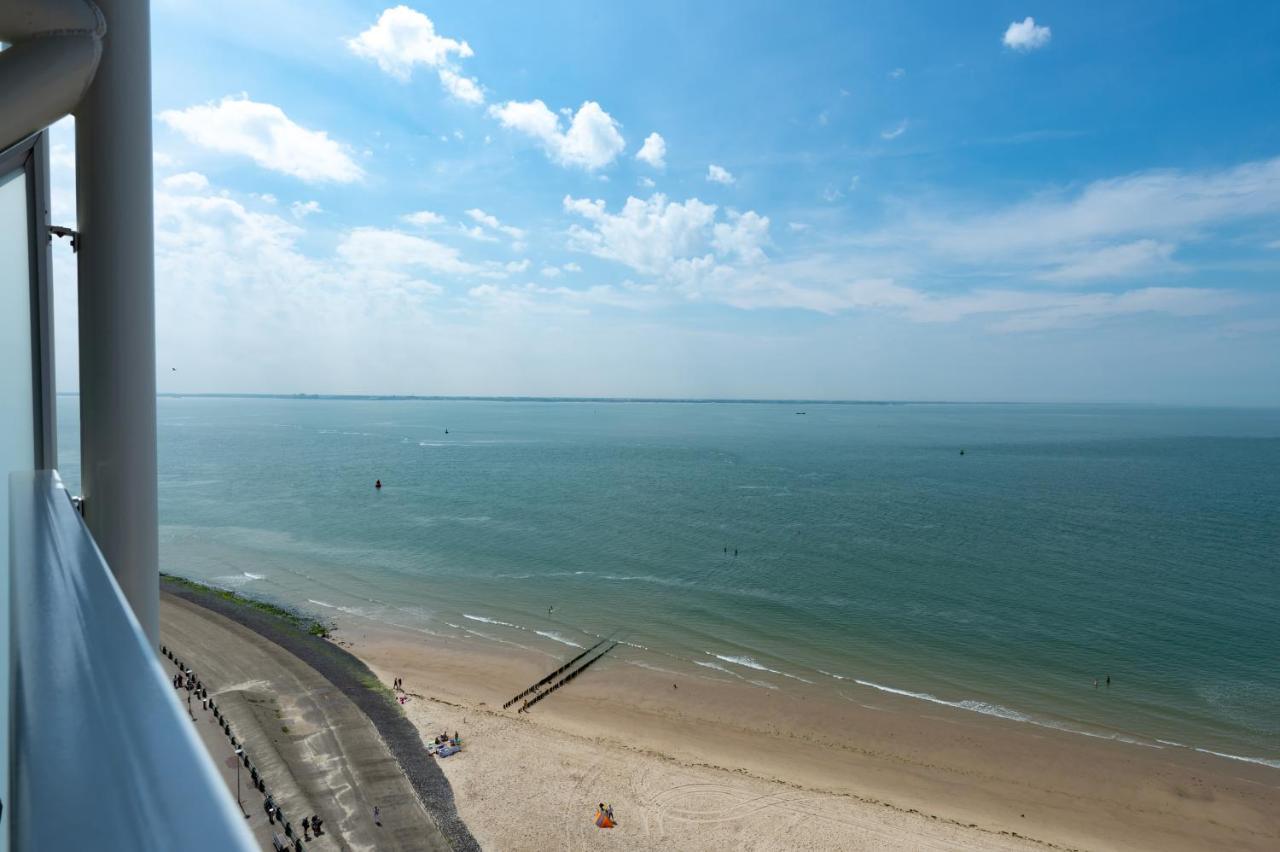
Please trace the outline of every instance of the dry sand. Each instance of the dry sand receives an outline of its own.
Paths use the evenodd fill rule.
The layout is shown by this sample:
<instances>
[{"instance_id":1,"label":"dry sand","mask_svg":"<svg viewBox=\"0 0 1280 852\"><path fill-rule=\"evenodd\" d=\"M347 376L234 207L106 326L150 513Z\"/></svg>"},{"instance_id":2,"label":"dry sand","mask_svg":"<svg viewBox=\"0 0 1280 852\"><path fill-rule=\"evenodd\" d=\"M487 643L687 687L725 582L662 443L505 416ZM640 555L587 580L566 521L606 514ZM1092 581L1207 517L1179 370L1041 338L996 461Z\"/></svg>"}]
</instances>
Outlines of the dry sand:
<instances>
[{"instance_id":1,"label":"dry sand","mask_svg":"<svg viewBox=\"0 0 1280 852\"><path fill-rule=\"evenodd\" d=\"M401 676L411 697L405 711L424 734L462 732L464 753L440 761L456 795L458 812L484 848L500 850L601 848L706 850L853 849L1025 849L1280 850L1280 771L1178 749L1153 749L1050 730L943 707L935 708L863 688L835 696L814 686L774 691L641 669L617 654L524 714L501 710L501 703L555 667L546 656L348 620L339 632L345 644L387 682ZM605 832L592 825L594 806L602 800L613 805L620 827Z\"/></svg>"}]
</instances>

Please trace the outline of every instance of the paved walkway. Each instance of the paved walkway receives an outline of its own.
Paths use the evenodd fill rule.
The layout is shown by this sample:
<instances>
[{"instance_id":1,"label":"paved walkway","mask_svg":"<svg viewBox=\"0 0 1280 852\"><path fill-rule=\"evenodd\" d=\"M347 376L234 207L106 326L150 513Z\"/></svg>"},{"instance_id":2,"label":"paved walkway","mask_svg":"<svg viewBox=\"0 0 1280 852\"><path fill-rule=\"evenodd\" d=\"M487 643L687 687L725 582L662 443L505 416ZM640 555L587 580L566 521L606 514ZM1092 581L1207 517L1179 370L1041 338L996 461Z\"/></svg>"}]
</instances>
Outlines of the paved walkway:
<instances>
[{"instance_id":1,"label":"paved walkway","mask_svg":"<svg viewBox=\"0 0 1280 852\"><path fill-rule=\"evenodd\" d=\"M224 617L166 593L161 604L161 639L202 681L265 780L268 790L299 833L303 816L319 813L326 834L303 845L312 850L408 849L445 851L449 848L371 723L354 703L308 665L252 631ZM263 795L253 789L244 765L230 762L231 747L227 736L193 697L193 720L234 796L239 765L242 802L251 830L268 851L273 830L283 834L281 825L269 826L263 807ZM380 807L382 826L373 824L373 806ZM165 658L166 673L172 675L177 669Z\"/></svg>"}]
</instances>

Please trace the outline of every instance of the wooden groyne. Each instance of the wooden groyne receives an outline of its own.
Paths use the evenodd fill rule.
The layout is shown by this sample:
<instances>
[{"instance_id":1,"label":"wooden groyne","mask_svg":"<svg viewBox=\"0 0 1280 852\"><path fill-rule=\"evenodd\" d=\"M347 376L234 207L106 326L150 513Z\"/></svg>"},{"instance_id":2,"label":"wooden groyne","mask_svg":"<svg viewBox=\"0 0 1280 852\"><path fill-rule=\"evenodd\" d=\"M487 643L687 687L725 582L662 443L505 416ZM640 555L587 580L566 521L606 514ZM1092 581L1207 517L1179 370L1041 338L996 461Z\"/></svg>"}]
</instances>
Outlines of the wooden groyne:
<instances>
[{"instance_id":1,"label":"wooden groyne","mask_svg":"<svg viewBox=\"0 0 1280 852\"><path fill-rule=\"evenodd\" d=\"M533 706L557 690L566 685L615 648L620 643L612 642L595 656L587 660L560 680L524 703L518 712L526 712Z\"/></svg>"},{"instance_id":2,"label":"wooden groyne","mask_svg":"<svg viewBox=\"0 0 1280 852\"><path fill-rule=\"evenodd\" d=\"M608 641L607 639L602 639L583 651L506 702L502 706L506 709L521 699L533 693L541 687L550 682L570 668L579 661Z\"/></svg>"}]
</instances>

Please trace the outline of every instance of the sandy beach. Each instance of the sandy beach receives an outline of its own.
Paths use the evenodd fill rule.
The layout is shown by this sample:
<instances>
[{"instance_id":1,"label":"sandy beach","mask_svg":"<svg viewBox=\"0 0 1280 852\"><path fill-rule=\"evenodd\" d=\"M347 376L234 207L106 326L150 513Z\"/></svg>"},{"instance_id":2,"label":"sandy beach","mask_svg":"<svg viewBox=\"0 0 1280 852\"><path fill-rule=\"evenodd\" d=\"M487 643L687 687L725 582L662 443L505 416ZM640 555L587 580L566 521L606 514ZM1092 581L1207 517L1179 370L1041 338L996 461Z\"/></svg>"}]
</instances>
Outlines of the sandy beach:
<instances>
[{"instance_id":1,"label":"sandy beach","mask_svg":"<svg viewBox=\"0 0 1280 852\"><path fill-rule=\"evenodd\" d=\"M1156 749L1060 732L860 689L836 693L803 683L790 690L765 690L713 677L693 677L639 667L615 653L523 715L500 705L556 666L551 656L474 641L443 639L348 616L329 642L271 622L262 612L197 593L188 601L165 596L164 619L169 642L194 661L241 727L270 780L306 808L332 814L333 839L350 848L415 848L442 819L461 818L469 842L494 850L606 848L707 850L850 849L968 849L1267 850L1280 843L1280 771L1180 749ZM402 709L425 743L441 731L462 734L462 754L436 761L444 779L415 795L394 767L406 744L395 743L396 760L355 703L325 679L324 647L359 667L361 659L387 686L402 677L408 699ZM244 710L265 700L280 729L268 737ZM375 798L392 804L387 829L376 829L364 815ZM591 822L597 802L612 804L619 826L605 832Z\"/></svg>"},{"instance_id":2,"label":"sandy beach","mask_svg":"<svg viewBox=\"0 0 1280 852\"><path fill-rule=\"evenodd\" d=\"M401 676L410 696L405 712L425 735L458 730L467 742L463 754L440 761L457 795L458 812L485 849L585 848L589 844L625 849L1014 849L1033 848L1160 850L1275 849L1280 841L1280 771L1179 749L1153 749L1050 730L943 707L933 708L862 688L837 703L815 688L769 691L708 679L680 677L628 665L623 655L605 661L525 715L501 709L501 703L554 667L546 656L427 636L352 619L342 624L339 636L388 683ZM620 826L606 833L590 821L598 800L613 804Z\"/></svg>"}]
</instances>

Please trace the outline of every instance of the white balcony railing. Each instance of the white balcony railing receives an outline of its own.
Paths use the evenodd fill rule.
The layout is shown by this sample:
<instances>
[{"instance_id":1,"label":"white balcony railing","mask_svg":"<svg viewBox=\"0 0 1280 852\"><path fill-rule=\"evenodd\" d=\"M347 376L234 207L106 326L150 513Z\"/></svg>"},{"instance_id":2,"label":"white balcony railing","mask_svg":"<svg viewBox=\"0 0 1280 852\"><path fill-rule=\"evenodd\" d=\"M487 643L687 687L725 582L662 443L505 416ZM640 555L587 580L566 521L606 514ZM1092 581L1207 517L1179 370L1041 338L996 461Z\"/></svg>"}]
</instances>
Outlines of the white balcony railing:
<instances>
[{"instance_id":1,"label":"white balcony railing","mask_svg":"<svg viewBox=\"0 0 1280 852\"><path fill-rule=\"evenodd\" d=\"M248 850L256 847L230 795L167 682L160 663L55 471L18 472L10 475L11 646L10 650L12 787L5 808L13 849Z\"/></svg>"}]
</instances>

